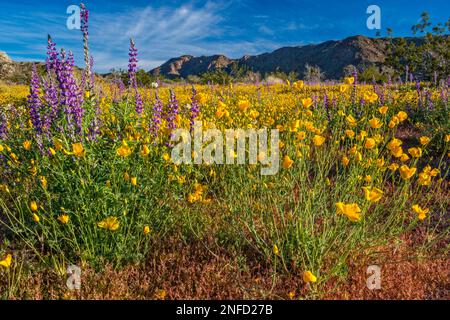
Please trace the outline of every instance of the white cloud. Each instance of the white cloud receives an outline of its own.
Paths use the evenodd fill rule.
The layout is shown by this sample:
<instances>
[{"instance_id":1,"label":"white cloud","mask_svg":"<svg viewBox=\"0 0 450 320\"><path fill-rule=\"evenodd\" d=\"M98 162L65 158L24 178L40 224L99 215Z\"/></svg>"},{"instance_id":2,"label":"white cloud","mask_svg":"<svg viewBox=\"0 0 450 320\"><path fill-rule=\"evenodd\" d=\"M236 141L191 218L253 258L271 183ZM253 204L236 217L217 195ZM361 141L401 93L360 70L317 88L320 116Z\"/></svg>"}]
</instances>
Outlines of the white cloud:
<instances>
[{"instance_id":1,"label":"white cloud","mask_svg":"<svg viewBox=\"0 0 450 320\"><path fill-rule=\"evenodd\" d=\"M176 8L166 7L157 8L150 5L145 7L128 7L121 12L107 13L96 11L91 12L89 25L90 39L90 49L95 61L94 70L101 72L106 72L113 68L127 68L128 59L129 38L134 38L139 54L139 67L147 70L156 67L170 58L185 54L198 55L224 54L235 59L245 54L255 54L276 48L278 44L260 37L249 40L229 36L238 34L243 31L231 26L226 25L222 12L228 4L216 2L207 2L200 6L190 3L184 4ZM0 36L0 50L3 43L20 47L14 54L9 53L14 59L23 60L36 56L44 58L47 32L51 34L58 47L63 47L74 52L76 61L79 65L83 65L83 54L80 30L68 30L65 25L65 12L60 15L33 12L33 16L9 17L9 23L4 23L5 28Z\"/></svg>"}]
</instances>

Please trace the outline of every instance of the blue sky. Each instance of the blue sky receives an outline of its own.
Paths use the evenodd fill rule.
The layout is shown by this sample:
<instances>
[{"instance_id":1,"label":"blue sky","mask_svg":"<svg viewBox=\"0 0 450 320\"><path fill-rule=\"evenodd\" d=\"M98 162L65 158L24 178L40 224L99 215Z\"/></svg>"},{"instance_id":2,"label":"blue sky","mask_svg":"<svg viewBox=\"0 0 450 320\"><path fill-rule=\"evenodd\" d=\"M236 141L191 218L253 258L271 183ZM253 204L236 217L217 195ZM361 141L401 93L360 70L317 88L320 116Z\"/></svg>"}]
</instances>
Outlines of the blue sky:
<instances>
[{"instance_id":1,"label":"blue sky","mask_svg":"<svg viewBox=\"0 0 450 320\"><path fill-rule=\"evenodd\" d=\"M377 30L369 30L366 26L367 17L366 10L369 5L376 4L381 8L382 35L388 26L394 29L394 35L411 35L410 28L418 19L422 11L428 11L433 21L446 22L450 16L450 0L352 0L337 0L333 1L317 0L230 0L208 1L141 0L127 1L86 0L85 3L90 11L90 48L95 60L95 71L105 72L113 68L125 68L127 64L128 42L130 37L134 38L139 51L140 67L147 70L159 65L170 58L185 54L199 55L224 54L235 59L246 54L257 54L270 51L283 46L292 46L340 39L357 34L375 36ZM66 27L67 7L78 2L64 0L44 1L23 0L19 1L0 0L0 51L4 51L16 61L44 61L47 34L51 34L58 46L74 52L77 64L82 65L82 46L80 30L70 30Z\"/></svg>"}]
</instances>

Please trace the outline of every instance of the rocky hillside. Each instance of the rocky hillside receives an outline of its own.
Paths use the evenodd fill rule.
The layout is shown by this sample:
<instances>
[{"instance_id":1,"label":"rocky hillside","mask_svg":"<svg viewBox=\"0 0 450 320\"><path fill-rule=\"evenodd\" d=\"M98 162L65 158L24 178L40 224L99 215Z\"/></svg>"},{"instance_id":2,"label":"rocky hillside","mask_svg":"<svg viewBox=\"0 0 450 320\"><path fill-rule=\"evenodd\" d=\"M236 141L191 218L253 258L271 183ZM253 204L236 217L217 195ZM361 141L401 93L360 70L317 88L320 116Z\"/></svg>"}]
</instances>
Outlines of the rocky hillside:
<instances>
[{"instance_id":1,"label":"rocky hillside","mask_svg":"<svg viewBox=\"0 0 450 320\"><path fill-rule=\"evenodd\" d=\"M378 65L384 62L386 54L386 48L389 40L379 38L375 39L362 36L356 36L337 41L328 41L318 44L290 47L283 47L272 52L253 56L245 56L239 59L230 59L223 55L195 57L187 55L171 59L159 67L149 71L154 75L163 75L167 77L186 77L190 75L199 75L208 71L214 71L218 69L229 71L234 64L255 72L266 73L277 71L289 72L294 71L302 75L305 69L305 64L315 65L319 66L328 79L337 79L342 77L344 67L348 65L354 65L360 69L373 64Z\"/></svg>"},{"instance_id":2,"label":"rocky hillside","mask_svg":"<svg viewBox=\"0 0 450 320\"><path fill-rule=\"evenodd\" d=\"M0 81L8 83L24 84L28 84L30 79L31 75L32 62L16 62L11 59L5 52L0 51ZM38 63L38 69L42 68L44 64L42 63Z\"/></svg>"}]
</instances>

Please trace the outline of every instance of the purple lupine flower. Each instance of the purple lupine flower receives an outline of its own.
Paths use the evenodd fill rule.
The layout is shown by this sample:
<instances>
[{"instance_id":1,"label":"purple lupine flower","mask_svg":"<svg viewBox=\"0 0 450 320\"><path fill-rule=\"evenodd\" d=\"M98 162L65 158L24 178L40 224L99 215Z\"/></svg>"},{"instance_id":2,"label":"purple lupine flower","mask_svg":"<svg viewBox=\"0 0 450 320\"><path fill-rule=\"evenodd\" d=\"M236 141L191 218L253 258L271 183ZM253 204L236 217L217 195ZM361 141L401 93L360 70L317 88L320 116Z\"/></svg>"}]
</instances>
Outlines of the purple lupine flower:
<instances>
[{"instance_id":1,"label":"purple lupine flower","mask_svg":"<svg viewBox=\"0 0 450 320\"><path fill-rule=\"evenodd\" d=\"M158 93L155 93L155 102L153 108L153 112L152 116L151 125L149 128L149 130L153 138L157 138L158 132L160 128L161 121L163 109L163 104L158 95Z\"/></svg>"},{"instance_id":2,"label":"purple lupine flower","mask_svg":"<svg viewBox=\"0 0 450 320\"><path fill-rule=\"evenodd\" d=\"M88 43L89 37L88 28L89 12L86 7L83 3L81 3L80 8L81 8L80 13L81 30L83 35L83 45L84 53L86 80L90 82L91 73L91 69L89 51ZM91 88L92 84L92 83L88 83L88 87Z\"/></svg>"},{"instance_id":3,"label":"purple lupine flower","mask_svg":"<svg viewBox=\"0 0 450 320\"><path fill-rule=\"evenodd\" d=\"M356 67L353 68L352 76L354 79L353 88L351 97L352 105L355 106L356 104L357 90L358 76L358 72Z\"/></svg>"},{"instance_id":4,"label":"purple lupine flower","mask_svg":"<svg viewBox=\"0 0 450 320\"><path fill-rule=\"evenodd\" d=\"M49 35L48 34L47 54L46 63L47 73L50 75L51 70L58 70L57 66L59 61L58 57L58 53L56 49L56 45L52 40L51 36Z\"/></svg>"},{"instance_id":5,"label":"purple lupine flower","mask_svg":"<svg viewBox=\"0 0 450 320\"><path fill-rule=\"evenodd\" d=\"M0 139L6 140L7 138L8 130L7 119L4 113L0 111Z\"/></svg>"},{"instance_id":6,"label":"purple lupine flower","mask_svg":"<svg viewBox=\"0 0 450 320\"><path fill-rule=\"evenodd\" d=\"M138 90L137 85L135 88L135 102L136 104L135 109L138 114L141 115L143 111L143 101L141 96Z\"/></svg>"},{"instance_id":7,"label":"purple lupine flower","mask_svg":"<svg viewBox=\"0 0 450 320\"><path fill-rule=\"evenodd\" d=\"M191 110L190 125L190 133L191 131L192 133L195 120L199 115L200 111L200 108L199 103L197 97L197 93L195 88L193 85L192 90L192 96L191 100L192 102L190 112Z\"/></svg>"},{"instance_id":8,"label":"purple lupine flower","mask_svg":"<svg viewBox=\"0 0 450 320\"><path fill-rule=\"evenodd\" d=\"M324 100L324 105L326 112L328 121L330 122L331 120L330 110L329 110L330 108L329 103L329 99L327 94L325 91Z\"/></svg>"},{"instance_id":9,"label":"purple lupine flower","mask_svg":"<svg viewBox=\"0 0 450 320\"><path fill-rule=\"evenodd\" d=\"M55 86L51 81L45 81L43 86L44 92L44 100L48 107L47 113L44 116L43 126L47 131L51 127L53 123L59 116L59 101L57 88Z\"/></svg>"},{"instance_id":10,"label":"purple lupine flower","mask_svg":"<svg viewBox=\"0 0 450 320\"><path fill-rule=\"evenodd\" d=\"M64 49L61 52L61 59L62 69L58 78L59 86L61 93L61 103L64 107L64 111L66 115L70 131L74 128L78 134L82 132L82 118L84 111L81 106L82 95L74 77L73 72L74 61L72 52L71 54L70 52L66 60Z\"/></svg>"},{"instance_id":11,"label":"purple lupine flower","mask_svg":"<svg viewBox=\"0 0 450 320\"><path fill-rule=\"evenodd\" d=\"M129 85L130 87L134 87L136 80L136 75L138 59L137 60L138 53L134 43L133 39L130 39L129 58L128 71L129 81Z\"/></svg>"},{"instance_id":12,"label":"purple lupine flower","mask_svg":"<svg viewBox=\"0 0 450 320\"><path fill-rule=\"evenodd\" d=\"M121 98L123 95L125 91L125 85L120 77L118 80L117 78L117 83L119 90L119 97Z\"/></svg>"},{"instance_id":13,"label":"purple lupine flower","mask_svg":"<svg viewBox=\"0 0 450 320\"><path fill-rule=\"evenodd\" d=\"M34 63L32 67L32 72L30 86L30 93L28 96L28 110L30 115L31 121L35 130L38 134L42 133L42 125L40 117L40 113L42 105L41 106L41 101L39 97L39 89L40 91L39 78L37 72L36 66Z\"/></svg>"},{"instance_id":14,"label":"purple lupine flower","mask_svg":"<svg viewBox=\"0 0 450 320\"><path fill-rule=\"evenodd\" d=\"M172 138L173 136L173 130L176 129L176 125L175 121L179 111L179 105L174 92L171 88L170 93L170 98L168 107L167 118L167 128L168 128L170 132L170 136L168 137Z\"/></svg>"},{"instance_id":15,"label":"purple lupine flower","mask_svg":"<svg viewBox=\"0 0 450 320\"><path fill-rule=\"evenodd\" d=\"M136 78L137 66L138 58L137 60L138 53L137 49L136 49L134 41L130 38L129 60L128 69L129 79L129 83L130 87L134 89L135 93L135 102L136 104L135 109L138 114L141 115L143 110L143 103L142 98L139 92Z\"/></svg>"}]
</instances>

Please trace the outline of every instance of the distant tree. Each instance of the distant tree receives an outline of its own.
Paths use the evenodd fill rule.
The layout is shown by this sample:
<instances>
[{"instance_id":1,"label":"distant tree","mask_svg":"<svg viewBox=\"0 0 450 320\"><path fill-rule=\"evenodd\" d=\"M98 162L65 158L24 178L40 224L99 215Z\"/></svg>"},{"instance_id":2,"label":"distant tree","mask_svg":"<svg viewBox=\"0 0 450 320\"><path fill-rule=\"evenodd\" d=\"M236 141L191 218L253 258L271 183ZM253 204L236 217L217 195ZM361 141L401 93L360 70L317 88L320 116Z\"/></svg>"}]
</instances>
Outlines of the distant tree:
<instances>
[{"instance_id":1,"label":"distant tree","mask_svg":"<svg viewBox=\"0 0 450 320\"><path fill-rule=\"evenodd\" d=\"M325 75L318 66L312 66L308 64L306 64L304 74L304 80L310 82L318 82L322 81L325 77Z\"/></svg>"},{"instance_id":2,"label":"distant tree","mask_svg":"<svg viewBox=\"0 0 450 320\"><path fill-rule=\"evenodd\" d=\"M354 65L351 64L346 66L343 69L343 73L344 77L349 77L353 75L356 68Z\"/></svg>"},{"instance_id":3,"label":"distant tree","mask_svg":"<svg viewBox=\"0 0 450 320\"><path fill-rule=\"evenodd\" d=\"M221 69L217 69L219 70L211 71L204 73L200 76L201 80L202 83L207 84L207 83L214 84L230 84L233 80L231 76L225 71Z\"/></svg>"},{"instance_id":4,"label":"distant tree","mask_svg":"<svg viewBox=\"0 0 450 320\"><path fill-rule=\"evenodd\" d=\"M403 38L393 39L388 47L388 54L386 60L386 64L395 70L398 77L408 72L414 74L414 77L423 80L433 80L435 76L442 78L447 77L450 73L450 36L446 33L450 32L450 18L445 24L441 23L434 25L430 22L429 13L425 12L421 15L420 21L411 28L414 35L420 35L423 37L418 41L407 40Z\"/></svg>"},{"instance_id":5,"label":"distant tree","mask_svg":"<svg viewBox=\"0 0 450 320\"><path fill-rule=\"evenodd\" d=\"M361 82L371 83L373 82L380 83L387 82L388 78L388 75L380 70L379 67L378 67L374 65L370 65L361 72L358 75L358 80Z\"/></svg>"},{"instance_id":6,"label":"distant tree","mask_svg":"<svg viewBox=\"0 0 450 320\"><path fill-rule=\"evenodd\" d=\"M299 75L297 72L293 71L286 73L282 71L278 70L276 70L276 71L268 73L266 73L264 78L280 79L284 81L288 81L293 82L297 80L298 80Z\"/></svg>"},{"instance_id":7,"label":"distant tree","mask_svg":"<svg viewBox=\"0 0 450 320\"><path fill-rule=\"evenodd\" d=\"M248 67L244 66L240 66L236 63L233 63L231 67L231 69L229 73L235 83L236 82L243 81L249 71L248 72Z\"/></svg>"},{"instance_id":8,"label":"distant tree","mask_svg":"<svg viewBox=\"0 0 450 320\"><path fill-rule=\"evenodd\" d=\"M201 83L202 79L202 78L196 75L189 75L186 80L187 80L188 83L195 84Z\"/></svg>"}]
</instances>

